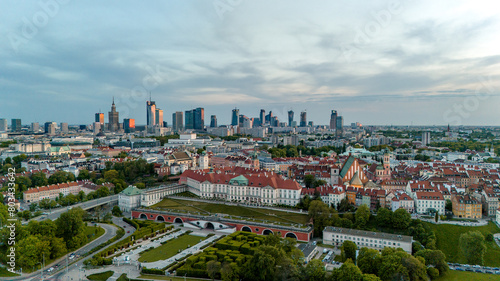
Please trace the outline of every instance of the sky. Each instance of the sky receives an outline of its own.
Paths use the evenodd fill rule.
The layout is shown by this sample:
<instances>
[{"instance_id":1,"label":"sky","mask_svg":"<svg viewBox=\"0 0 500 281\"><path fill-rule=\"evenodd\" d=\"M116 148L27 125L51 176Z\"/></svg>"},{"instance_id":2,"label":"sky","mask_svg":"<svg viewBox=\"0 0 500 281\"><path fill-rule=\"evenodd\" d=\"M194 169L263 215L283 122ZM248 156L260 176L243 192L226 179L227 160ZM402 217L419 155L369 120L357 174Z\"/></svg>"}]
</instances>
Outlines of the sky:
<instances>
[{"instance_id":1,"label":"sky","mask_svg":"<svg viewBox=\"0 0 500 281\"><path fill-rule=\"evenodd\" d=\"M297 122L301 111L306 111L308 120L320 125L329 124L330 112L335 108L344 118L344 124L359 122L366 125L500 125L500 14L498 1L426 1L404 0L389 1L203 0L168 1L142 1L0 0L0 118L21 118L23 123L55 121L73 124L91 124L97 111L104 112L106 117L114 97L121 118L135 118L137 124L146 124L146 101L150 96L164 112L165 121L171 124L173 112L205 107L205 124L209 124L211 115L217 115L219 125L230 123L232 109L238 107L241 114L257 118L261 108L287 122L287 111L293 108Z\"/></svg>"}]
</instances>

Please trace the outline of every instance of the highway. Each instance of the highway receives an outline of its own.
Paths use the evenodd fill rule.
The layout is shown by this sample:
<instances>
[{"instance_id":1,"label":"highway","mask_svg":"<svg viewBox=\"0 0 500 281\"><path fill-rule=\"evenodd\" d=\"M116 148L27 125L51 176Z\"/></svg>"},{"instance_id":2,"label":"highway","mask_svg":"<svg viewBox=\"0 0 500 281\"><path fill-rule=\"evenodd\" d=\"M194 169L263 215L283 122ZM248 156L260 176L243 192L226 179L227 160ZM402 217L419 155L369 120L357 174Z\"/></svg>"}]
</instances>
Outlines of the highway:
<instances>
[{"instance_id":1,"label":"highway","mask_svg":"<svg viewBox=\"0 0 500 281\"><path fill-rule=\"evenodd\" d=\"M93 208L97 206L103 205L105 204L118 202L118 195L114 195L106 197L105 197L92 200L76 204L71 206L58 208L52 210L46 211L47 214L32 219L39 221L47 219L55 220L56 219L63 213L67 211L71 208L72 208L80 207L85 210Z\"/></svg>"}]
</instances>

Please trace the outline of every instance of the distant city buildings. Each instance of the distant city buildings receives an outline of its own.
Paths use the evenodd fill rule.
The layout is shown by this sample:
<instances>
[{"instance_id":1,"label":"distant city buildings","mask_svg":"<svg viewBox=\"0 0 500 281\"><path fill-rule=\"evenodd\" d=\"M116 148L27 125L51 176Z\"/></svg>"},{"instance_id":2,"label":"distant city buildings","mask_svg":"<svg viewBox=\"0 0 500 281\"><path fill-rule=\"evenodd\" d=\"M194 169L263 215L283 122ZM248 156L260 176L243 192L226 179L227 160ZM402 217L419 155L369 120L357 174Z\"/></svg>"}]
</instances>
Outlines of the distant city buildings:
<instances>
[{"instance_id":1,"label":"distant city buildings","mask_svg":"<svg viewBox=\"0 0 500 281\"><path fill-rule=\"evenodd\" d=\"M133 119L127 118L126 120L125 118L123 124L124 128L124 132L127 133L131 133L135 131L135 119Z\"/></svg>"},{"instance_id":2,"label":"distant city buildings","mask_svg":"<svg viewBox=\"0 0 500 281\"><path fill-rule=\"evenodd\" d=\"M20 132L22 128L21 119L12 119L11 122L11 131L14 132Z\"/></svg>"},{"instance_id":3,"label":"distant city buildings","mask_svg":"<svg viewBox=\"0 0 500 281\"><path fill-rule=\"evenodd\" d=\"M119 120L119 112L116 111L116 107L114 101L114 97L112 105L111 110L108 114L108 126L109 131L113 132L117 132L118 131L120 127Z\"/></svg>"},{"instance_id":4,"label":"distant city buildings","mask_svg":"<svg viewBox=\"0 0 500 281\"><path fill-rule=\"evenodd\" d=\"M237 126L239 123L239 109L236 108L232 110L232 114L231 125L233 126ZM261 113L262 115L262 110Z\"/></svg>"},{"instance_id":5,"label":"distant city buildings","mask_svg":"<svg viewBox=\"0 0 500 281\"><path fill-rule=\"evenodd\" d=\"M93 121L99 123L102 128L105 124L105 122L104 113L96 113L95 116L95 121Z\"/></svg>"},{"instance_id":6,"label":"distant city buildings","mask_svg":"<svg viewBox=\"0 0 500 281\"><path fill-rule=\"evenodd\" d=\"M7 132L8 130L8 123L7 119L0 119L0 132Z\"/></svg>"},{"instance_id":7,"label":"distant city buildings","mask_svg":"<svg viewBox=\"0 0 500 281\"><path fill-rule=\"evenodd\" d=\"M306 127L307 125L307 119L306 112L304 111L300 113L300 125L298 126L302 127Z\"/></svg>"},{"instance_id":8,"label":"distant city buildings","mask_svg":"<svg viewBox=\"0 0 500 281\"><path fill-rule=\"evenodd\" d=\"M422 146L424 147L429 145L430 143L430 132L426 131L422 132Z\"/></svg>"},{"instance_id":9,"label":"distant city buildings","mask_svg":"<svg viewBox=\"0 0 500 281\"><path fill-rule=\"evenodd\" d=\"M183 113L182 111L178 111L172 114L172 129L174 132L178 132L183 131Z\"/></svg>"},{"instance_id":10,"label":"distant city buildings","mask_svg":"<svg viewBox=\"0 0 500 281\"><path fill-rule=\"evenodd\" d=\"M216 128L217 126L217 119L216 115L211 115L211 119L210 126L212 128Z\"/></svg>"},{"instance_id":11,"label":"distant city buildings","mask_svg":"<svg viewBox=\"0 0 500 281\"><path fill-rule=\"evenodd\" d=\"M288 110L288 126L290 126L291 127L294 121L294 111L290 110L289 112Z\"/></svg>"}]
</instances>

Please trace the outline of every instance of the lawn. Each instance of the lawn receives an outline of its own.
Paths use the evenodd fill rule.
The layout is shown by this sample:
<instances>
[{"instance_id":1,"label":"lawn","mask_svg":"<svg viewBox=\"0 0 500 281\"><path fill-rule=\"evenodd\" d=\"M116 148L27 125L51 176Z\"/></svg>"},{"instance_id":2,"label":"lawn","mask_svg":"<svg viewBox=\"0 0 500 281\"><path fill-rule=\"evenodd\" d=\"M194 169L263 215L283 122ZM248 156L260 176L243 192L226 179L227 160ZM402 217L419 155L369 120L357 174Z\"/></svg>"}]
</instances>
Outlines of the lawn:
<instances>
[{"instance_id":1,"label":"lawn","mask_svg":"<svg viewBox=\"0 0 500 281\"><path fill-rule=\"evenodd\" d=\"M204 212L213 214L220 213L230 215L261 220L265 220L273 222L290 223L307 224L309 221L308 216L305 212L304 214L290 213L283 211L279 211L257 208L252 208L241 206L236 206L221 204L179 200L169 199L165 199L153 206L153 208L157 207L165 209L178 210L183 210L191 212Z\"/></svg>"},{"instance_id":2,"label":"lawn","mask_svg":"<svg viewBox=\"0 0 500 281\"><path fill-rule=\"evenodd\" d=\"M88 243L96 239L101 236L105 233L105 231L102 227L96 226L98 227L91 226L87 226L85 232L85 234L88 238L89 236Z\"/></svg>"},{"instance_id":3,"label":"lawn","mask_svg":"<svg viewBox=\"0 0 500 281\"><path fill-rule=\"evenodd\" d=\"M450 270L442 276L434 280L437 281L461 281L465 280L484 281L489 281L500 280L500 275L496 275L480 273L469 272L463 271L458 271Z\"/></svg>"},{"instance_id":4,"label":"lawn","mask_svg":"<svg viewBox=\"0 0 500 281\"><path fill-rule=\"evenodd\" d=\"M200 239L203 240L207 239L204 237L190 235L183 235L178 238L171 240L160 246L146 252L142 253L138 260L141 262L154 262L160 260L164 260L169 258L177 254L179 250L185 250L188 246L192 247L200 242Z\"/></svg>"},{"instance_id":5,"label":"lawn","mask_svg":"<svg viewBox=\"0 0 500 281\"><path fill-rule=\"evenodd\" d=\"M447 261L457 263L466 263L465 258L458 247L460 235L465 232L478 230L485 236L489 233L498 233L500 230L494 223L490 222L485 226L474 227L460 226L448 224L435 224L427 223L435 233L437 238L437 248L443 251L447 257ZM486 242L487 250L484 257L485 265L487 266L500 267L500 247L494 242Z\"/></svg>"},{"instance_id":6,"label":"lawn","mask_svg":"<svg viewBox=\"0 0 500 281\"><path fill-rule=\"evenodd\" d=\"M97 281L105 281L115 273L112 271L105 271L107 272L98 273L87 276L87 279Z\"/></svg>"},{"instance_id":7,"label":"lawn","mask_svg":"<svg viewBox=\"0 0 500 281\"><path fill-rule=\"evenodd\" d=\"M0 277L7 277L20 276L17 274L13 273L9 271L5 268L4 267L0 267Z\"/></svg>"},{"instance_id":8,"label":"lawn","mask_svg":"<svg viewBox=\"0 0 500 281\"><path fill-rule=\"evenodd\" d=\"M199 279L187 277L188 278L180 277L173 277L157 275L141 275L137 278L139 279L150 280L161 280L182 281L186 280L188 281L192 281L196 280L197 281L202 280L206 281L208 279Z\"/></svg>"}]
</instances>

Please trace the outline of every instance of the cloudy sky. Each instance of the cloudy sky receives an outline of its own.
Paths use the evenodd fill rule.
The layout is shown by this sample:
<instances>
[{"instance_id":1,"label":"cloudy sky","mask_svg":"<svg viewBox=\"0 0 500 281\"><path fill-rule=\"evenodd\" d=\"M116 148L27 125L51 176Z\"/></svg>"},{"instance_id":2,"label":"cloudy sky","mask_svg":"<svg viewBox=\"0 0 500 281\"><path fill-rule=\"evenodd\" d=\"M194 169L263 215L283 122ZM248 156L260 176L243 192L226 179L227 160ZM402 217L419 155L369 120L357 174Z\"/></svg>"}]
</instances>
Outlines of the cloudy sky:
<instances>
[{"instance_id":1,"label":"cloudy sky","mask_svg":"<svg viewBox=\"0 0 500 281\"><path fill-rule=\"evenodd\" d=\"M497 1L290 1L232 0L142 1L0 0L0 118L22 118L23 123L53 121L74 124L91 124L94 114L100 110L107 115L114 95L120 118L135 118L138 125L146 122L146 102L150 91L157 105L164 110L165 119L170 125L172 112L204 106L206 124L212 114L217 115L220 125L230 122L231 108L238 107L241 114L257 118L260 109L271 110L285 122L287 110L294 109L296 121L300 111L307 110L308 120L318 124L328 124L330 110L336 109L344 116L345 124L357 121L366 124L437 125L450 123L454 125L500 125L500 15Z\"/></svg>"}]
</instances>

